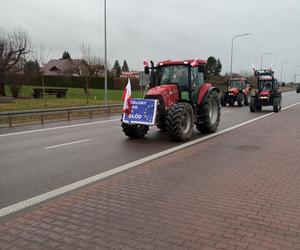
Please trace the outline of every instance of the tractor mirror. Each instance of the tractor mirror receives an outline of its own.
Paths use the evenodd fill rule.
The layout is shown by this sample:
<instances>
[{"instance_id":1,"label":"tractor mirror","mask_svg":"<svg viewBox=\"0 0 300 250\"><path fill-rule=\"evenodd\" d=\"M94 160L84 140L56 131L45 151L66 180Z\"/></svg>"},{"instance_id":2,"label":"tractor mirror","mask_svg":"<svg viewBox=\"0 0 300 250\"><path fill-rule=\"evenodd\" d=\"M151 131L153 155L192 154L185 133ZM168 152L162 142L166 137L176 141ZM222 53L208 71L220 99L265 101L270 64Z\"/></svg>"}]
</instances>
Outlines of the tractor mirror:
<instances>
[{"instance_id":1,"label":"tractor mirror","mask_svg":"<svg viewBox=\"0 0 300 250\"><path fill-rule=\"evenodd\" d=\"M147 75L151 74L150 73L149 67L145 67L144 69L144 73Z\"/></svg>"},{"instance_id":2,"label":"tractor mirror","mask_svg":"<svg viewBox=\"0 0 300 250\"><path fill-rule=\"evenodd\" d=\"M203 73L205 73L205 66L203 65L199 65L198 68L198 72Z\"/></svg>"}]
</instances>

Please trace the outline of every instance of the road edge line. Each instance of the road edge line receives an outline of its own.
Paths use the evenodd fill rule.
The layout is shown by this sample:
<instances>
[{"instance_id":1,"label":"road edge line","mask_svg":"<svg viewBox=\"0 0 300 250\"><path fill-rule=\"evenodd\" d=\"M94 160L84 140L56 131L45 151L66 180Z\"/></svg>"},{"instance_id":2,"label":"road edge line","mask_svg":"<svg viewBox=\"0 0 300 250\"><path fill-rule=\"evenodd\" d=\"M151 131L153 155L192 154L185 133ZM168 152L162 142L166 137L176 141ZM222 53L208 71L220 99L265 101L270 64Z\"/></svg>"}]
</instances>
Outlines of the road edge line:
<instances>
[{"instance_id":1,"label":"road edge line","mask_svg":"<svg viewBox=\"0 0 300 250\"><path fill-rule=\"evenodd\" d=\"M3 134L0 134L0 138L3 137L14 136L19 135L30 134L34 133L51 131L56 130L65 129L69 128L85 126L97 124L113 122L120 121L120 119L110 119L112 120L107 120L99 121L84 123L69 125L59 126L47 128L41 129L32 130L19 132Z\"/></svg>"}]
</instances>

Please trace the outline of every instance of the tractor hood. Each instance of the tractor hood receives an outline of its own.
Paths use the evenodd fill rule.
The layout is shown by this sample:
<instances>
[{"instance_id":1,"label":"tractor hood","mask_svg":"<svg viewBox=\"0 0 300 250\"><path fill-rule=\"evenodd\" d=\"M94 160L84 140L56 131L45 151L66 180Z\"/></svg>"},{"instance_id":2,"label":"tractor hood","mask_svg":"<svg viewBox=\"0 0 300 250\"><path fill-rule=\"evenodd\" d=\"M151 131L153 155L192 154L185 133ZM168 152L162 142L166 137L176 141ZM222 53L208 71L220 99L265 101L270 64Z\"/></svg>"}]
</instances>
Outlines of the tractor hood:
<instances>
[{"instance_id":1,"label":"tractor hood","mask_svg":"<svg viewBox=\"0 0 300 250\"><path fill-rule=\"evenodd\" d=\"M270 90L262 90L260 93L261 96L269 96L270 92Z\"/></svg>"},{"instance_id":2,"label":"tractor hood","mask_svg":"<svg viewBox=\"0 0 300 250\"><path fill-rule=\"evenodd\" d=\"M164 85L155 87L148 90L146 94L146 97L151 98L152 95L154 100L155 99L159 96L161 96L164 102L165 107L167 108L174 104L179 98L179 95L178 86L173 84L167 84L169 85Z\"/></svg>"},{"instance_id":3,"label":"tractor hood","mask_svg":"<svg viewBox=\"0 0 300 250\"><path fill-rule=\"evenodd\" d=\"M229 93L233 94L235 96L240 92L239 88L233 87L235 88L229 88Z\"/></svg>"}]
</instances>

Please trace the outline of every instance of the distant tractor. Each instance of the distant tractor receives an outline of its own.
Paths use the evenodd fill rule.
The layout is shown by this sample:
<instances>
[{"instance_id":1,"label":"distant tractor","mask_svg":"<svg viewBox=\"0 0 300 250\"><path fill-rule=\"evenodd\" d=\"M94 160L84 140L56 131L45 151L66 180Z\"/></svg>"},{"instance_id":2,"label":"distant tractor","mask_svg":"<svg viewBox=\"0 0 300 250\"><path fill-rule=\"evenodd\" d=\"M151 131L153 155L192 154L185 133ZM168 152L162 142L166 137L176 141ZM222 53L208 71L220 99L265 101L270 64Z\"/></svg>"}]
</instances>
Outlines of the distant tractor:
<instances>
[{"instance_id":1,"label":"distant tractor","mask_svg":"<svg viewBox=\"0 0 300 250\"><path fill-rule=\"evenodd\" d=\"M205 133L214 133L218 129L220 118L220 105L219 90L210 83L205 83L206 75L206 61L202 60L192 60L174 61L168 60L158 63L156 68L151 60L151 66L145 66L145 73L150 75L150 84L144 99L153 99L158 100L158 104L156 114L156 121L155 125L160 129L166 131L172 140L182 142L190 140L193 134L194 123L198 131ZM131 138L141 138L145 136L149 129L149 125L139 124L134 124L126 123L123 118L122 127L125 134Z\"/></svg>"},{"instance_id":2,"label":"distant tractor","mask_svg":"<svg viewBox=\"0 0 300 250\"><path fill-rule=\"evenodd\" d=\"M251 85L248 84L246 79L244 78L232 78L227 84L227 90L222 93L221 98L221 105L225 107L228 104L233 107L236 101L239 107L240 107L249 105L251 94Z\"/></svg>"},{"instance_id":3,"label":"distant tractor","mask_svg":"<svg viewBox=\"0 0 300 250\"><path fill-rule=\"evenodd\" d=\"M281 109L282 101L282 94L279 88L278 80L274 78L274 71L270 70L256 70L255 69L254 74L257 79L258 83L258 87L255 93L251 98L250 103L250 112L260 111L262 110L262 106L273 106L273 111L278 113Z\"/></svg>"}]
</instances>

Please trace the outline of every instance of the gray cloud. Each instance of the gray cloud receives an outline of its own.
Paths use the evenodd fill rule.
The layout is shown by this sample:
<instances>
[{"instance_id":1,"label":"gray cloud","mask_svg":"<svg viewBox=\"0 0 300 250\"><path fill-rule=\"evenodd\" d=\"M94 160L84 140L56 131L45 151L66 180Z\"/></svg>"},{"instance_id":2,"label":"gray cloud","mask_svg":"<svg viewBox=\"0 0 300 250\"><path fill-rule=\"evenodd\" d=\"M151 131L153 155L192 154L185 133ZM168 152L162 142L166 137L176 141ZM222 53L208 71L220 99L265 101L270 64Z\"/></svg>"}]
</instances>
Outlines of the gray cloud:
<instances>
[{"instance_id":1,"label":"gray cloud","mask_svg":"<svg viewBox=\"0 0 300 250\"><path fill-rule=\"evenodd\" d=\"M284 66L284 80L291 80L292 74L292 67L300 64L298 57L298 47L300 40L299 24L300 18L298 14L300 2L296 0L277 1L267 0L212 0L208 1L200 0L153 0L149 1L139 0L107 0L108 8L108 35L109 57L110 61L127 59L130 68L141 69L143 60L148 58L153 60L187 58L206 58L211 55L220 58L224 66L224 72L229 71L231 39L233 35L247 32L251 32L251 36L237 39L235 43L234 71L250 70L251 64L260 65L260 55L265 52L273 51L273 56L265 56L265 66L269 66L274 60L274 68L279 78L280 63L285 60L290 60L294 63ZM90 44L98 55L103 56L103 0L54 0L50 1L32 0L1 0L0 25L7 30L19 26L25 28L31 36L35 44L43 44L51 50L51 57L60 57L64 50L69 50L73 57L80 57L79 44L84 43Z\"/></svg>"}]
</instances>

